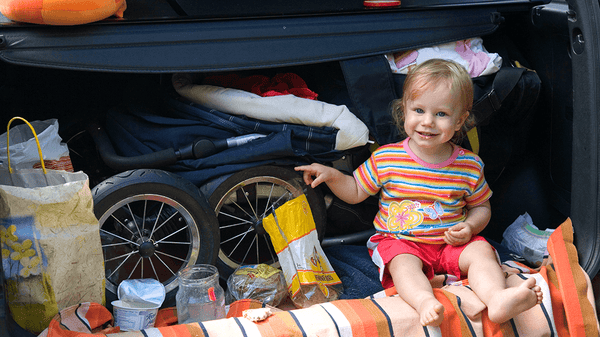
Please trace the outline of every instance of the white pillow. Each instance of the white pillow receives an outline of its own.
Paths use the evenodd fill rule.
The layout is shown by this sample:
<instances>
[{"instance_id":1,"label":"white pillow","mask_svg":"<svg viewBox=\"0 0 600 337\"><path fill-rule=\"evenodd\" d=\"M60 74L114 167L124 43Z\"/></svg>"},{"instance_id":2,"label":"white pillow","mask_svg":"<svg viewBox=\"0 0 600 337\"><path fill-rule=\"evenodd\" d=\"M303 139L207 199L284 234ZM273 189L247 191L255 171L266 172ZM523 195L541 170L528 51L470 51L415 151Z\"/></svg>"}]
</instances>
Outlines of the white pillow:
<instances>
[{"instance_id":1,"label":"white pillow","mask_svg":"<svg viewBox=\"0 0 600 337\"><path fill-rule=\"evenodd\" d=\"M246 91L209 85L200 85L192 83L192 74L181 73L174 74L172 80L175 90L182 96L193 102L200 104L210 109L237 115L243 115L253 118L272 122L289 123L320 127L324 126L333 127L339 130L336 139L336 150L344 150L365 145L368 139L368 127L359 119L344 105L340 106L290 95L263 97Z\"/></svg>"}]
</instances>

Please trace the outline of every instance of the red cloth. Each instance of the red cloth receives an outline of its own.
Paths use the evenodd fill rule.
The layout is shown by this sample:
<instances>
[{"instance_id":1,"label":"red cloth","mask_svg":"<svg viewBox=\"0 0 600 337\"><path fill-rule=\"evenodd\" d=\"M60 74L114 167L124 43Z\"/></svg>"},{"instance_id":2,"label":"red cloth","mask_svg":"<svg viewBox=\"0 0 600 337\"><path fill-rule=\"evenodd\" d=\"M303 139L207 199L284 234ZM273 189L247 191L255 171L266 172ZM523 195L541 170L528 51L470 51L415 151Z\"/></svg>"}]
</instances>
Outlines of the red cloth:
<instances>
[{"instance_id":1,"label":"red cloth","mask_svg":"<svg viewBox=\"0 0 600 337\"><path fill-rule=\"evenodd\" d=\"M233 74L208 76L203 80L203 84L208 85L212 85L242 90L250 92L263 97L267 97L292 94L298 97L315 100L317 99L318 94L309 89L305 81L299 76L293 73L280 73L271 78L263 75L255 75L243 77L235 73L231 73Z\"/></svg>"}]
</instances>

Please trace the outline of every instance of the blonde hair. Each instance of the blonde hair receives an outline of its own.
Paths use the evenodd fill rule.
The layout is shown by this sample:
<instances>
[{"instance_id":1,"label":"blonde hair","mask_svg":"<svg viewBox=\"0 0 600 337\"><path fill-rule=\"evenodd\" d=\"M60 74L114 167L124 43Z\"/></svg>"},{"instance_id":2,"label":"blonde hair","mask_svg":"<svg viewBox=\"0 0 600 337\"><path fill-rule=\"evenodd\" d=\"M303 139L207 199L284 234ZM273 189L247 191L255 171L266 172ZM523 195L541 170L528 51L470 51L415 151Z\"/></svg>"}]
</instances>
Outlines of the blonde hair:
<instances>
[{"instance_id":1,"label":"blonde hair","mask_svg":"<svg viewBox=\"0 0 600 337\"><path fill-rule=\"evenodd\" d=\"M463 112L469 112L469 115L463 124L460 130L454 134L452 141L456 143L461 141L469 130L475 126L475 116L471 113L473 102L473 83L468 73L462 66L455 62L441 59L431 59L416 66L409 71L403 85L403 97L392 102L392 115L401 133L407 137L404 127L404 102L417 98L429 85L436 85L448 81L451 85L451 92L456 98L457 108Z\"/></svg>"}]
</instances>

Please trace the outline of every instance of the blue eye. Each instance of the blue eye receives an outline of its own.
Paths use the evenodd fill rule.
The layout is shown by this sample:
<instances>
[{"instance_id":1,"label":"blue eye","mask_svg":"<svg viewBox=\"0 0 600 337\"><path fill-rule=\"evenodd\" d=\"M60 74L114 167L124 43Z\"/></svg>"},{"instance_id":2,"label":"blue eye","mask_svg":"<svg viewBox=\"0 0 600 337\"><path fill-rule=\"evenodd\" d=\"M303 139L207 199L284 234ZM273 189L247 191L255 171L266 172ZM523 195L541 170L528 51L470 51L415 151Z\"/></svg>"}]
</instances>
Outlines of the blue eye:
<instances>
[{"instance_id":1,"label":"blue eye","mask_svg":"<svg viewBox=\"0 0 600 337\"><path fill-rule=\"evenodd\" d=\"M416 108L415 111L416 113L421 114L425 112L420 108Z\"/></svg>"},{"instance_id":2,"label":"blue eye","mask_svg":"<svg viewBox=\"0 0 600 337\"><path fill-rule=\"evenodd\" d=\"M443 117L448 115L444 112L440 111L439 113L438 111L436 115L439 117Z\"/></svg>"}]
</instances>

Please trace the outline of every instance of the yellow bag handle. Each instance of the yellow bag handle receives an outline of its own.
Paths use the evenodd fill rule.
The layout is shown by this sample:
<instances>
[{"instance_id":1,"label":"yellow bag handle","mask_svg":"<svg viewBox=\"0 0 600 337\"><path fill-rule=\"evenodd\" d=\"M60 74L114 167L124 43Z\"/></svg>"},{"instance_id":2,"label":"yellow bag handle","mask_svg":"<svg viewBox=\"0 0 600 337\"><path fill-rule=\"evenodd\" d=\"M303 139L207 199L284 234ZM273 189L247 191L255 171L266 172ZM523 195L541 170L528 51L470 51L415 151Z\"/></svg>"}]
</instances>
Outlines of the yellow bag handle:
<instances>
[{"instance_id":1,"label":"yellow bag handle","mask_svg":"<svg viewBox=\"0 0 600 337\"><path fill-rule=\"evenodd\" d=\"M46 174L47 173L44 162L41 147L36 133L35 130L31 124L25 119L21 117L16 116L11 119L8 123L7 128L7 158L9 173L13 173L10 163L9 137L10 127L11 123L15 120L21 120L27 124L31 130L34 136L38 150L41 166L44 174Z\"/></svg>"}]
</instances>

